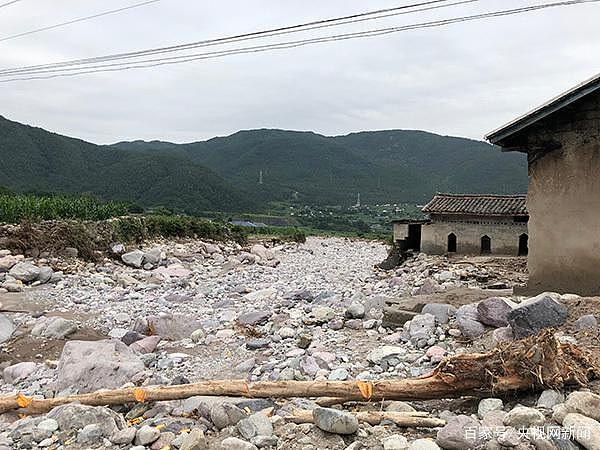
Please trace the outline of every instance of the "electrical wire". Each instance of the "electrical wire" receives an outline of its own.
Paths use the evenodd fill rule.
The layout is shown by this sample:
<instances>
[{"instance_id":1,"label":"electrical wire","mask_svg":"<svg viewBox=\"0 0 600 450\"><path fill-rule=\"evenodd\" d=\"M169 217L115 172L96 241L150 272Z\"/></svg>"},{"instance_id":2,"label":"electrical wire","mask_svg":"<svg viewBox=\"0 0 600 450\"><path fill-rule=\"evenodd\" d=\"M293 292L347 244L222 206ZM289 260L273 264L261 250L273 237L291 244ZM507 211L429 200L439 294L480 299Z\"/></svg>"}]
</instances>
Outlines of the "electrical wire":
<instances>
[{"instance_id":1,"label":"electrical wire","mask_svg":"<svg viewBox=\"0 0 600 450\"><path fill-rule=\"evenodd\" d=\"M118 13L132 9L144 6L161 1L162 0L150 0L120 8L72 20L53 25L40 28L0 38L0 42L2 42L18 38L34 34L59 28L73 24L97 18ZM21 0L12 0L16 2Z\"/></svg>"},{"instance_id":2,"label":"electrical wire","mask_svg":"<svg viewBox=\"0 0 600 450\"><path fill-rule=\"evenodd\" d=\"M23 1L21 0L13 0L2 4L0 4L0 8L6 7L18 2Z\"/></svg>"},{"instance_id":3,"label":"electrical wire","mask_svg":"<svg viewBox=\"0 0 600 450\"><path fill-rule=\"evenodd\" d=\"M506 16L541 10L552 7L566 6L584 3L596 3L600 0L568 0L553 3L533 5L524 7L440 20L395 27L383 28L359 32L309 39L250 47L174 57L142 61L135 63L119 63L117 67L108 67L108 65L87 68L78 72L62 73L54 73L58 70L53 70L37 73L38 76L32 76L0 80L0 83L14 81L44 79L102 72L110 72L159 66L208 59L220 58L226 56L249 53L257 53L271 50L295 48L316 43L331 42L365 37L378 36L416 29L432 28L470 21ZM15 74L1 75L0 76L13 76ZM80 70L75 68L61 70ZM123 66L126 64L133 64L135 65ZM31 73L21 75L33 75Z\"/></svg>"},{"instance_id":4,"label":"electrical wire","mask_svg":"<svg viewBox=\"0 0 600 450\"><path fill-rule=\"evenodd\" d=\"M295 25L213 39L199 41L190 43L131 52L115 54L48 64L26 66L21 68L0 70L0 74L9 71L56 67L61 67L69 65L78 65L115 60L136 58L147 55L168 53L208 46L239 42L245 40L282 35L294 32L301 32L315 29L347 24L367 20L371 20L401 14L405 14L451 6L458 4L476 2L480 0L465 0L449 4L430 6L426 8L408 11L403 10L429 5L448 2L450 0L434 0L367 12L341 17L309 22ZM387 14L383 16L369 17L367 16Z\"/></svg>"}]
</instances>

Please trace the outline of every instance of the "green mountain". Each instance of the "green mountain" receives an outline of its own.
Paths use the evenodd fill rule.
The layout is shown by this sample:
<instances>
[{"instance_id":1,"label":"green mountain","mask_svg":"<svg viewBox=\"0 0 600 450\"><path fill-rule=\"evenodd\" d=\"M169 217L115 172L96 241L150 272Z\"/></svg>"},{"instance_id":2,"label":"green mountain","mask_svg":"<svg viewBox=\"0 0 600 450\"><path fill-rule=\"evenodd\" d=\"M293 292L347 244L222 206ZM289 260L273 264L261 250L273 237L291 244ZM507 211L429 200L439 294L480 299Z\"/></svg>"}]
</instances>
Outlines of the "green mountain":
<instances>
[{"instance_id":1,"label":"green mountain","mask_svg":"<svg viewBox=\"0 0 600 450\"><path fill-rule=\"evenodd\" d=\"M163 206L184 210L191 213L208 210L241 211L256 208L255 204L216 173L184 156L162 151L144 152L101 146L10 121L0 116L0 185L19 192L91 193L105 199L125 200L144 206Z\"/></svg>"},{"instance_id":2,"label":"green mountain","mask_svg":"<svg viewBox=\"0 0 600 450\"><path fill-rule=\"evenodd\" d=\"M346 136L327 137L313 133L265 129L239 132L227 137L215 138L207 141L180 145L170 144L172 153L185 156L212 169L259 201L286 200L295 197L309 203L349 205L355 203L359 191L363 201L370 203L408 202L425 202L438 192L475 193L524 193L527 187L527 166L525 157L517 153L502 153L499 149L484 142L462 138L443 136L421 131L399 130L354 133ZM137 142L116 144L118 148L141 151L168 150L169 145L163 142ZM258 183L262 171L262 184Z\"/></svg>"},{"instance_id":3,"label":"green mountain","mask_svg":"<svg viewBox=\"0 0 600 450\"><path fill-rule=\"evenodd\" d=\"M186 144L152 141L121 142L110 146L101 146L10 121L0 117L0 185L22 192L92 193L106 199L126 200L145 206L166 206L191 213L208 210L237 211L261 210L268 202L297 199L301 202L325 205L352 205L359 193L365 203L426 202L435 192L478 193L521 193L526 191L527 177L526 161L523 155L515 153L501 153L499 149L479 141L438 135L421 131L396 130L354 133L346 136L326 137L315 133L264 129L238 132L230 136Z\"/></svg>"}]
</instances>

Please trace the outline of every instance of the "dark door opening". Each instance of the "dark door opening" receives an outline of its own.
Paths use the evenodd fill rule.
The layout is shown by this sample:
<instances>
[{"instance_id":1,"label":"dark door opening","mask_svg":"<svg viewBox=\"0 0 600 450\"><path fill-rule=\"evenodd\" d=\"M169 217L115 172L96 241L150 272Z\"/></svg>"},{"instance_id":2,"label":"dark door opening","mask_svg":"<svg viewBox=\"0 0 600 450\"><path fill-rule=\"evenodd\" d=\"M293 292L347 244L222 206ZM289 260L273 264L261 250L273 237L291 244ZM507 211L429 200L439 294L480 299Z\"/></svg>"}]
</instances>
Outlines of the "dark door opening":
<instances>
[{"instance_id":1,"label":"dark door opening","mask_svg":"<svg viewBox=\"0 0 600 450\"><path fill-rule=\"evenodd\" d=\"M408 227L407 248L418 252L420 251L421 239L421 230L422 224L409 224Z\"/></svg>"},{"instance_id":2,"label":"dark door opening","mask_svg":"<svg viewBox=\"0 0 600 450\"><path fill-rule=\"evenodd\" d=\"M481 254L490 254L491 252L491 238L486 235L481 238Z\"/></svg>"},{"instance_id":3,"label":"dark door opening","mask_svg":"<svg viewBox=\"0 0 600 450\"><path fill-rule=\"evenodd\" d=\"M447 249L448 253L455 253L457 250L457 239L456 234L452 233L448 235L447 244Z\"/></svg>"},{"instance_id":4,"label":"dark door opening","mask_svg":"<svg viewBox=\"0 0 600 450\"><path fill-rule=\"evenodd\" d=\"M528 255L528 236L527 234L523 234L519 236L518 256L524 256Z\"/></svg>"}]
</instances>

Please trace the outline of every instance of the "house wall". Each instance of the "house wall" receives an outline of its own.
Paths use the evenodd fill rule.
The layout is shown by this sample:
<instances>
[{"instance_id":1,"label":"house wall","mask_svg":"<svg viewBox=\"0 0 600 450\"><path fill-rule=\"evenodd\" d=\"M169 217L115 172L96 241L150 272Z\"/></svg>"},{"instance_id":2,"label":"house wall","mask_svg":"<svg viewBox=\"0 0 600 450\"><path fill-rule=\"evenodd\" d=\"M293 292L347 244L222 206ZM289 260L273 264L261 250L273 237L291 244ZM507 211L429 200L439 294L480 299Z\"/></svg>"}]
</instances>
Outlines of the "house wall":
<instances>
[{"instance_id":1,"label":"house wall","mask_svg":"<svg viewBox=\"0 0 600 450\"><path fill-rule=\"evenodd\" d=\"M529 228L530 238L528 265L529 272L528 291L532 293L547 291L568 292L584 295L600 295L600 92L565 107L561 112L541 121L521 139L525 141L524 147L529 149L529 187L527 205L530 216ZM550 140L559 144L561 148L544 154L534 151Z\"/></svg>"},{"instance_id":2,"label":"house wall","mask_svg":"<svg viewBox=\"0 0 600 450\"><path fill-rule=\"evenodd\" d=\"M432 217L432 224L422 226L421 252L431 254L443 254L447 253L448 234L454 233L457 238L457 254L481 254L481 237L486 235L491 238L491 254L506 255L518 255L519 243L519 237L528 232L526 223L515 223L512 218L488 218L460 216L456 217Z\"/></svg>"},{"instance_id":3,"label":"house wall","mask_svg":"<svg viewBox=\"0 0 600 450\"><path fill-rule=\"evenodd\" d=\"M393 223L393 235L394 241L402 240L408 237L408 224L398 223Z\"/></svg>"}]
</instances>

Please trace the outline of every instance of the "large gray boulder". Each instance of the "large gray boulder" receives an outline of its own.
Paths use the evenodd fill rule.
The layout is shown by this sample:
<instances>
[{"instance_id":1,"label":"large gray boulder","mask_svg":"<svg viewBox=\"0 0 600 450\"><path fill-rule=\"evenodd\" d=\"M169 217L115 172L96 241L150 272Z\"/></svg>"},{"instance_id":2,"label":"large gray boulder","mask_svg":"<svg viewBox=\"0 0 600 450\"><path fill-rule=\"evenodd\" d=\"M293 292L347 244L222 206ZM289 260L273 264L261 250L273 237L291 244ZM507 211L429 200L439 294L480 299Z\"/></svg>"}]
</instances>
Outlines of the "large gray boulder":
<instances>
[{"instance_id":1,"label":"large gray boulder","mask_svg":"<svg viewBox=\"0 0 600 450\"><path fill-rule=\"evenodd\" d=\"M112 340L103 340L99 341L70 341L65 344L57 367L58 377L55 388L59 391L67 389L74 390L80 393L85 393L104 388L110 389L119 387L128 382L138 373L144 370L144 364L137 354L120 341Z\"/></svg>"},{"instance_id":2,"label":"large gray boulder","mask_svg":"<svg viewBox=\"0 0 600 450\"><path fill-rule=\"evenodd\" d=\"M324 431L336 434L352 434L356 432L359 426L357 418L355 416L348 412L330 408L324 408L318 407L313 410L313 419L316 426Z\"/></svg>"},{"instance_id":3,"label":"large gray boulder","mask_svg":"<svg viewBox=\"0 0 600 450\"><path fill-rule=\"evenodd\" d=\"M478 303L477 308L479 319L483 324L495 327L504 327L508 325L508 315L511 310L512 312L513 307L508 301L500 297L491 297Z\"/></svg>"},{"instance_id":4,"label":"large gray boulder","mask_svg":"<svg viewBox=\"0 0 600 450\"><path fill-rule=\"evenodd\" d=\"M447 324L450 316L456 314L456 308L450 304L438 303L429 303L424 306L420 314L430 314L434 315L437 321L441 324Z\"/></svg>"},{"instance_id":5,"label":"large gray boulder","mask_svg":"<svg viewBox=\"0 0 600 450\"><path fill-rule=\"evenodd\" d=\"M54 419L58 424L61 431L66 432L70 432L78 430L90 425L99 425L103 436L108 437L112 435L119 430L126 428L127 426L123 417L110 409L106 407L96 407L78 404L73 403L56 407L49 412L46 416L47 419Z\"/></svg>"},{"instance_id":6,"label":"large gray boulder","mask_svg":"<svg viewBox=\"0 0 600 450\"><path fill-rule=\"evenodd\" d=\"M11 319L4 315L0 313L0 343L5 342L11 338L15 330L15 327Z\"/></svg>"},{"instance_id":7,"label":"large gray boulder","mask_svg":"<svg viewBox=\"0 0 600 450\"><path fill-rule=\"evenodd\" d=\"M121 255L121 260L127 265L136 268L141 268L143 264L145 255L143 251L139 250L135 250Z\"/></svg>"},{"instance_id":8,"label":"large gray boulder","mask_svg":"<svg viewBox=\"0 0 600 450\"><path fill-rule=\"evenodd\" d=\"M477 448L485 442L485 436L482 435L479 422L469 416L463 415L458 415L448 420L447 424L441 429L437 433L436 443L442 448L450 450L465 450Z\"/></svg>"},{"instance_id":9,"label":"large gray boulder","mask_svg":"<svg viewBox=\"0 0 600 450\"><path fill-rule=\"evenodd\" d=\"M455 315L457 324L462 334L466 337L473 339L479 337L485 333L485 327L479 320L479 314L477 309L477 305L473 304L465 305L458 308Z\"/></svg>"},{"instance_id":10,"label":"large gray boulder","mask_svg":"<svg viewBox=\"0 0 600 450\"><path fill-rule=\"evenodd\" d=\"M542 295L526 301L518 307L509 312L508 317L508 321L513 331L515 339L521 339L536 334L541 330L545 328L559 326L565 323L567 319L567 309L557 301L549 295Z\"/></svg>"},{"instance_id":11,"label":"large gray boulder","mask_svg":"<svg viewBox=\"0 0 600 450\"><path fill-rule=\"evenodd\" d=\"M61 317L40 317L36 322L36 323L31 331L31 335L33 336L51 339L63 339L78 330L77 324L74 321L65 319Z\"/></svg>"},{"instance_id":12,"label":"large gray boulder","mask_svg":"<svg viewBox=\"0 0 600 450\"><path fill-rule=\"evenodd\" d=\"M25 283L33 282L37 279L40 274L40 268L37 266L29 262L19 262L10 269L9 273L12 277Z\"/></svg>"},{"instance_id":13,"label":"large gray boulder","mask_svg":"<svg viewBox=\"0 0 600 450\"><path fill-rule=\"evenodd\" d=\"M586 450L600 450L600 423L593 419L577 413L568 413L563 422L563 426L568 430L572 432L573 439L583 446Z\"/></svg>"}]
</instances>

